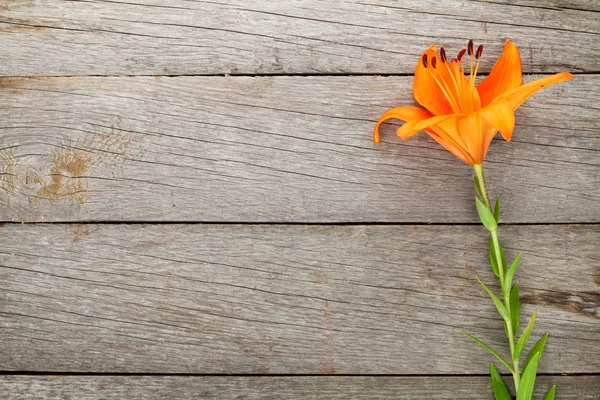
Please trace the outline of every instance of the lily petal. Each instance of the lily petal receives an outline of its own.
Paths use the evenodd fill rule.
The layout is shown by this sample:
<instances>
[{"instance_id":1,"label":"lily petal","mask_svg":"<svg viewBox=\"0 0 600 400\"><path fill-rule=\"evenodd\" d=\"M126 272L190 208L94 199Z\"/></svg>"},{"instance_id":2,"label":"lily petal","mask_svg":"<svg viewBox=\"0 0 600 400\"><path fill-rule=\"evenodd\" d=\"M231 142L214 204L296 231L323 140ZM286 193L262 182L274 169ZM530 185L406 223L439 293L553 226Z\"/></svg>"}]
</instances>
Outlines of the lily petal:
<instances>
[{"instance_id":1,"label":"lily petal","mask_svg":"<svg viewBox=\"0 0 600 400\"><path fill-rule=\"evenodd\" d=\"M437 124L424 129L430 136L451 153L469 165L473 165L474 163L473 159L468 151L464 140L458 130L458 126L457 121L464 116L456 114L448 116L450 118L443 119L439 119ZM427 121L434 122L432 117L431 119Z\"/></svg>"},{"instance_id":2,"label":"lily petal","mask_svg":"<svg viewBox=\"0 0 600 400\"><path fill-rule=\"evenodd\" d=\"M485 120L484 125L482 137L483 138L482 147L482 160L485 159L489 146L498 131L499 130L488 122L486 121Z\"/></svg>"},{"instance_id":3,"label":"lily petal","mask_svg":"<svg viewBox=\"0 0 600 400\"><path fill-rule=\"evenodd\" d=\"M413 90L413 94L418 103L435 115L453 114L452 108L446 97L436 82L431 73L423 64L423 56L427 56L429 64L433 58L437 56L437 47L433 44L425 51L419 60L415 70ZM440 64L437 68L441 68Z\"/></svg>"},{"instance_id":4,"label":"lily petal","mask_svg":"<svg viewBox=\"0 0 600 400\"><path fill-rule=\"evenodd\" d=\"M470 155L461 147L454 142L450 140L450 136L442 129L440 125L430 128L424 130L437 142L452 154L466 163L470 165L474 165L474 162Z\"/></svg>"},{"instance_id":5,"label":"lily petal","mask_svg":"<svg viewBox=\"0 0 600 400\"><path fill-rule=\"evenodd\" d=\"M502 135L506 141L510 141L511 139L515 124L515 119L514 112L509 102L505 98L500 97L489 105L479 110L478 114L486 120L491 125L497 129Z\"/></svg>"},{"instance_id":6,"label":"lily petal","mask_svg":"<svg viewBox=\"0 0 600 400\"><path fill-rule=\"evenodd\" d=\"M414 121L413 125L418 121L427 119L433 116L432 114L425 110L419 107L413 106L403 106L397 107L388 110L381 116L376 125L374 129L373 136L373 141L377 144L380 142L379 127L381 123L389 119L398 119L404 121ZM406 136L405 139L410 136Z\"/></svg>"},{"instance_id":7,"label":"lily petal","mask_svg":"<svg viewBox=\"0 0 600 400\"><path fill-rule=\"evenodd\" d=\"M484 122L481 116L476 112L465 115L458 119L457 123L459 132L468 135L465 139L467 146L466 150L476 164L480 164L483 160L483 150L485 146L483 142L483 130Z\"/></svg>"},{"instance_id":8,"label":"lily petal","mask_svg":"<svg viewBox=\"0 0 600 400\"><path fill-rule=\"evenodd\" d=\"M539 79L525 84L521 86L503 93L499 96L507 100L513 110L515 110L528 98L540 89L560 82L572 79L573 75L567 72L563 72L557 74Z\"/></svg>"},{"instance_id":9,"label":"lily petal","mask_svg":"<svg viewBox=\"0 0 600 400\"><path fill-rule=\"evenodd\" d=\"M418 121L410 121L405 124L396 131L397 135L404 139L407 139L415 134L420 131L434 126L439 124L448 119L455 117L454 113L449 115L436 116Z\"/></svg>"},{"instance_id":10,"label":"lily petal","mask_svg":"<svg viewBox=\"0 0 600 400\"><path fill-rule=\"evenodd\" d=\"M436 126L432 127L440 137L447 141L451 143L462 151L466 154L468 154L466 141L461 133L458 128L458 120L462 117L459 115L455 115L454 117L441 122ZM465 136L469 137L468 132Z\"/></svg>"},{"instance_id":11,"label":"lily petal","mask_svg":"<svg viewBox=\"0 0 600 400\"><path fill-rule=\"evenodd\" d=\"M522 84L522 68L520 56L518 48L511 42L506 40L502 56L498 59L489 75L476 86L481 100L481 105L485 106L489 104L497 97L503 93L518 87Z\"/></svg>"}]
</instances>

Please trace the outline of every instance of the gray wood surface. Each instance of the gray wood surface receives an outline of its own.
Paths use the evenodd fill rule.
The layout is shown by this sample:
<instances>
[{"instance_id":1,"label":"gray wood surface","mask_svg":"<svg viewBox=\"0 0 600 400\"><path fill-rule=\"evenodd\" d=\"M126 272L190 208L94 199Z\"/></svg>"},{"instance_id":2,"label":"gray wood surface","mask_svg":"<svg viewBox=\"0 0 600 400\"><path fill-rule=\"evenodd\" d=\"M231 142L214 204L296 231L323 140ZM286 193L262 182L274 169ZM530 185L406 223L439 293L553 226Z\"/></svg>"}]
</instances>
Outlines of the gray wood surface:
<instances>
[{"instance_id":1,"label":"gray wood surface","mask_svg":"<svg viewBox=\"0 0 600 400\"><path fill-rule=\"evenodd\" d=\"M0 219L23 221L100 221L358 222L477 222L471 168L457 159L423 133L405 142L394 135L394 124L385 125L383 144L372 144L371 133L375 122L388 107L412 103L412 77L246 77L0 78L0 184ZM592 100L600 95L600 81L598 75L580 75L571 81L542 90L517 111L517 127L511 143L495 140L485 165L492 194L501 194L505 206L504 223L600 222L600 151L598 109Z\"/></svg>"},{"instance_id":2,"label":"gray wood surface","mask_svg":"<svg viewBox=\"0 0 600 400\"><path fill-rule=\"evenodd\" d=\"M535 335L552 332L540 368L546 375L538 378L539 394L556 382L558 399L600 400L600 149L597 99L600 95L600 0L347 0L343 1L187 0L0 0L0 221L59 222L55 224L0 224L0 399L161 399L492 399L486 374L491 356L457 332L463 328L505 351L501 321L474 277L496 282L487 264L486 234L479 226L452 225L477 222L470 170L423 134L405 142L394 136L394 124L383 125L384 143L374 146L369 136L376 120L388 107L412 103L411 78L418 55L432 42L445 46L453 56L470 38L486 46L480 72L487 73L508 38L520 47L525 74L574 72L575 80L542 91L519 109L513 143L495 140L485 165L492 194L501 194L504 207L501 239L511 259L519 249L526 252L518 276L525 316L539 309ZM439 223L443 225L376 225L386 223ZM211 222L207 224L161 224L157 222ZM325 225L342 221L375 225ZM95 224L90 221L128 222L132 224Z\"/></svg>"},{"instance_id":3,"label":"gray wood surface","mask_svg":"<svg viewBox=\"0 0 600 400\"><path fill-rule=\"evenodd\" d=\"M0 6L0 41L3 51L0 75L137 75L318 73L412 73L417 59L427 45L434 42L445 45L455 55L470 38L484 43L486 48L482 71L487 71L499 53L505 39L513 39L521 49L525 72L599 71L600 25L597 18L600 2L586 0L514 1L417 0L390 1L380 0L352 0L336 2L326 0L282 1L247 0L211 1L155 0L140 1L124 0L27 1L23 0L3 0Z\"/></svg>"},{"instance_id":4,"label":"gray wood surface","mask_svg":"<svg viewBox=\"0 0 600 400\"><path fill-rule=\"evenodd\" d=\"M213 377L177 376L173 377L139 376L65 376L50 375L46 376L0 376L0 397L7 399L67 399L80 400L103 399L213 399L217 400L246 399L299 399L346 400L350 399L429 400L480 400L493 398L488 377L437 377L433 378L413 377ZM600 392L600 379L596 376L539 376L536 382L536 392L540 397L553 384L557 384L557 400L597 400Z\"/></svg>"},{"instance_id":5,"label":"gray wood surface","mask_svg":"<svg viewBox=\"0 0 600 400\"><path fill-rule=\"evenodd\" d=\"M506 346L501 323L491 302L474 278L476 274L497 290L495 278L487 264L487 237L479 226L364 226L234 225L6 224L1 229L0 267L0 370L12 371L289 374L486 374L491 356L459 333L459 328L471 332L503 352ZM525 317L539 309L534 336L552 332L539 370L548 373L599 373L600 365L600 308L598 247L600 232L597 225L503 226L500 234L510 260L519 249L525 252L518 278Z\"/></svg>"}]
</instances>

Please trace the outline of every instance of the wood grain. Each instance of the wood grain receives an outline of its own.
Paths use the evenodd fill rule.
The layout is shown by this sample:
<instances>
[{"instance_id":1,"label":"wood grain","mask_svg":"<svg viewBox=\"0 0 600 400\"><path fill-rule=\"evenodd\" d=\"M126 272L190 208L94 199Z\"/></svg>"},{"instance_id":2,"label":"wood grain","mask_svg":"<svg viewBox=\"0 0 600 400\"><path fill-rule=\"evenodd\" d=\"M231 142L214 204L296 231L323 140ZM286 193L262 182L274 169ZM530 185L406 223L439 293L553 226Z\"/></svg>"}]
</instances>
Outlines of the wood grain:
<instances>
[{"instance_id":1,"label":"wood grain","mask_svg":"<svg viewBox=\"0 0 600 400\"><path fill-rule=\"evenodd\" d=\"M462 328L497 348L506 349L501 320L475 278L477 274L495 290L496 279L487 264L487 239L482 228L475 226L365 226L114 224L7 224L0 228L2 239L0 261L0 371L164 373L313 374L486 374L491 356L458 332ZM545 373L600 373L600 327L599 256L600 230L594 225L523 226L501 227L501 239L511 260L519 249L525 253L518 273L524 318L538 308L534 338L549 330L551 334L540 368Z\"/></svg>"},{"instance_id":2,"label":"wood grain","mask_svg":"<svg viewBox=\"0 0 600 400\"><path fill-rule=\"evenodd\" d=\"M512 39L521 49L525 72L599 71L600 27L597 16L600 6L598 1L507 1L423 0L388 1L380 0L350 0L342 2L311 0L296 2L253 0L202 1L166 0L133 1L129 0L80 0L68 1L42 0L36 1L4 0L0 6L0 39L2 54L0 75L11 76L70 75L174 75L201 74L312 74L352 73L385 74L412 73L420 53L433 42L443 45L455 55L471 38L486 45L482 70L487 72L500 52L505 39Z\"/></svg>"},{"instance_id":3,"label":"wood grain","mask_svg":"<svg viewBox=\"0 0 600 400\"><path fill-rule=\"evenodd\" d=\"M488 380L484 377L432 377L428 378L414 377L201 377L87 376L49 376L0 376L0 395L8 399L35 398L53 398L81 400L102 399L213 399L217 400L246 399L302 399L345 400L349 399L440 400L480 400L493 398ZM536 382L536 393L541 397L552 384L557 384L557 395L562 400L597 400L600 392L600 379L596 376L539 376Z\"/></svg>"},{"instance_id":4,"label":"wood grain","mask_svg":"<svg viewBox=\"0 0 600 400\"><path fill-rule=\"evenodd\" d=\"M115 78L86 77L78 78L0 78L0 205L0 219L20 221L92 221L337 222L431 222L454 223L477 222L471 168L453 157L424 133L404 142L394 136L394 125L383 126L384 143L375 146L370 139L375 122L388 107L412 103L412 77L139 77ZM600 222L600 151L598 109L590 100L600 95L600 81L597 75L585 75L539 92L517 111L517 128L510 144L498 139L492 145L485 167L492 195L501 194L505 208L502 221L523 223Z\"/></svg>"}]
</instances>

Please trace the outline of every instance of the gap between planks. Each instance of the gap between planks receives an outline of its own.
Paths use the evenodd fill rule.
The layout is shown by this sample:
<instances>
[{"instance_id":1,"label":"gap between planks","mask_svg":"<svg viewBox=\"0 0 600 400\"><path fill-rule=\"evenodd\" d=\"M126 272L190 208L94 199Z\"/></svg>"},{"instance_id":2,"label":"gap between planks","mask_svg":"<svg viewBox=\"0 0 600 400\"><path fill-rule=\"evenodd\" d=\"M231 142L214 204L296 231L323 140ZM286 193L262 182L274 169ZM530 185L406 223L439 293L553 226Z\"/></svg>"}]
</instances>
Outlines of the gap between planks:
<instances>
[{"instance_id":1,"label":"gap between planks","mask_svg":"<svg viewBox=\"0 0 600 400\"><path fill-rule=\"evenodd\" d=\"M391 374L382 373L380 374L366 373L362 374L358 373L354 374L342 373L330 374L308 373L304 374L296 373L272 373L260 374L238 373L176 373L162 372L158 373L114 372L83 372L61 371L0 371L0 377L5 376L61 376L90 377L98 376L101 377L207 377L240 377L261 378L280 377L284 378L289 377L354 377L377 378L466 378L470 377L489 378L489 374L480 373L468 374ZM585 377L600 376L600 372L596 373L592 372L582 373L545 373L541 372L536 374L536 376L553 377ZM512 377L512 374L500 373L504 377Z\"/></svg>"},{"instance_id":2,"label":"gap between planks","mask_svg":"<svg viewBox=\"0 0 600 400\"><path fill-rule=\"evenodd\" d=\"M60 224L83 225L242 225L303 226L403 226L482 226L477 222L458 222L454 223L448 222L379 222L375 221L369 222L295 222L243 221L227 221L223 222L217 221L156 221L150 220L128 221L94 220L86 221L87 220L41 221L36 221L0 220L0 226L6 224L31 225L45 225ZM573 225L600 225L600 222L542 222L536 223L524 222L498 223L498 227L523 226L550 226Z\"/></svg>"},{"instance_id":3,"label":"gap between planks","mask_svg":"<svg viewBox=\"0 0 600 400\"><path fill-rule=\"evenodd\" d=\"M161 399L165 398L190 399L205 398L229 400L233 398L256 399L315 399L332 400L362 399L419 400L479 400L492 396L489 377L400 377L286 377L174 377L158 376L152 377L122 376L102 377L98 376L82 377L51 375L47 376L0 376L0 393L7 392L24 396L31 395L37 398L45 395L54 398L59 397L67 399L128 398ZM561 399L579 400L598 399L596 395L600 388L600 381L594 377L540 376L536 382L536 393L545 393L552 384L557 384L557 393Z\"/></svg>"},{"instance_id":4,"label":"gap between planks","mask_svg":"<svg viewBox=\"0 0 600 400\"><path fill-rule=\"evenodd\" d=\"M248 77L252 78L271 77L380 77L384 78L389 77L414 77L414 72L400 73L374 73L369 72L361 73L335 73L328 72L324 73L264 73L260 74L244 73L211 73L203 74L199 73L179 74L98 74L74 75L10 75L0 76L0 79L27 79L76 78L146 78L151 77L155 78L202 77ZM600 74L600 70L596 71L581 71L571 72L572 75L576 76L595 75ZM540 75L539 73L523 73L523 77L530 76ZM477 78L480 79L484 78L488 75L484 73L478 73Z\"/></svg>"}]
</instances>

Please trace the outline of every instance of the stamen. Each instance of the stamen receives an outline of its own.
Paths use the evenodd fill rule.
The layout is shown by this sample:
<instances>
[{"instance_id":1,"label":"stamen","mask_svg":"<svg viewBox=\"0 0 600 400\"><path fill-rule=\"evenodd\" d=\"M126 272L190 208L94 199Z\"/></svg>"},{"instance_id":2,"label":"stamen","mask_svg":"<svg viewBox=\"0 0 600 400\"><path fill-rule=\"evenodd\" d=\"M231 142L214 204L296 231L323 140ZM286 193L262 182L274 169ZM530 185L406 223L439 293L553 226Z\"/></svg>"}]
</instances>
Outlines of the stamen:
<instances>
[{"instance_id":1,"label":"stamen","mask_svg":"<svg viewBox=\"0 0 600 400\"><path fill-rule=\"evenodd\" d=\"M440 57L443 63L446 63L447 59L446 52L444 48L442 47L440 50Z\"/></svg>"},{"instance_id":2,"label":"stamen","mask_svg":"<svg viewBox=\"0 0 600 400\"><path fill-rule=\"evenodd\" d=\"M427 68L428 67L427 54L424 54L422 57L422 62L425 68Z\"/></svg>"},{"instance_id":3,"label":"stamen","mask_svg":"<svg viewBox=\"0 0 600 400\"><path fill-rule=\"evenodd\" d=\"M473 110L473 98L472 94L475 89L475 82L479 67L482 53L483 49L483 45L479 45L475 54L476 62L475 68L470 79L471 94L470 109L472 112ZM471 56L471 60L473 59Z\"/></svg>"},{"instance_id":4,"label":"stamen","mask_svg":"<svg viewBox=\"0 0 600 400\"><path fill-rule=\"evenodd\" d=\"M432 68L427 70L430 74L430 75L436 83L438 87L441 91L448 102L454 113L458 113L461 109L459 103L458 105L447 83L442 76L436 69L437 63L437 57L433 56L429 62ZM425 66L427 63L427 58L425 54L422 58ZM447 63L444 64L450 74L450 71Z\"/></svg>"},{"instance_id":5,"label":"stamen","mask_svg":"<svg viewBox=\"0 0 600 400\"><path fill-rule=\"evenodd\" d=\"M444 62L443 66L445 66L447 71L451 78L455 91L456 96L455 98L453 93L453 96L456 101L458 109L462 112L461 92L456 81L453 70L451 70L451 64ZM448 91L451 92L450 88L448 83ZM446 56L445 52L444 50L443 54L444 58Z\"/></svg>"},{"instance_id":6,"label":"stamen","mask_svg":"<svg viewBox=\"0 0 600 400\"><path fill-rule=\"evenodd\" d=\"M473 76L472 85L474 87L475 80L478 70L480 63L480 55L477 59L477 61L474 72ZM479 47L482 48L482 46ZM479 49L478 50L479 52Z\"/></svg>"},{"instance_id":7,"label":"stamen","mask_svg":"<svg viewBox=\"0 0 600 400\"><path fill-rule=\"evenodd\" d=\"M473 112L473 100L472 89L474 85L474 73L473 75L474 69L474 59L473 55L474 51L474 45L473 40L469 40L468 43L467 50L469 57L469 63L470 67L469 72L469 84L470 88L468 98L468 108L469 112Z\"/></svg>"},{"instance_id":8,"label":"stamen","mask_svg":"<svg viewBox=\"0 0 600 400\"><path fill-rule=\"evenodd\" d=\"M481 57L483 49L483 45L479 45L477 49L476 54L475 56L478 61Z\"/></svg>"},{"instance_id":9,"label":"stamen","mask_svg":"<svg viewBox=\"0 0 600 400\"><path fill-rule=\"evenodd\" d=\"M457 59L460 63L460 69L461 75L464 75L464 63L462 60L462 59L465 54L467 50L466 49L462 49L458 54L457 57ZM461 88L462 86L462 79L461 81Z\"/></svg>"},{"instance_id":10,"label":"stamen","mask_svg":"<svg viewBox=\"0 0 600 400\"><path fill-rule=\"evenodd\" d=\"M434 80L445 97L448 101L450 106L452 109L454 113L458 113L460 109L460 108L456 103L453 97L449 93L449 91L443 79L440 81L441 77L441 75L439 80L432 69L428 69L427 71L429 72L431 76ZM433 65L433 61L432 59L432 63Z\"/></svg>"}]
</instances>

